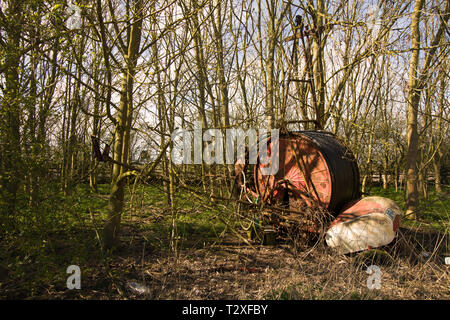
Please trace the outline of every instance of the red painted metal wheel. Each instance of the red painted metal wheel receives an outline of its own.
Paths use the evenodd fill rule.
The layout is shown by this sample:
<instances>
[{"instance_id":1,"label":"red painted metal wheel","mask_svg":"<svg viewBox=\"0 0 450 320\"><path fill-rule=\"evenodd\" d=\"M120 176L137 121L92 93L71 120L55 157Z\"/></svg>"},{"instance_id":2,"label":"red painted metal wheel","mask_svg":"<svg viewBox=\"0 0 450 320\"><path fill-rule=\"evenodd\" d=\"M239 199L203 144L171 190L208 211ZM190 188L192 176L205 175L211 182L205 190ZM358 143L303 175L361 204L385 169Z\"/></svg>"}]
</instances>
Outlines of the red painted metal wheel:
<instances>
[{"instance_id":1,"label":"red painted metal wheel","mask_svg":"<svg viewBox=\"0 0 450 320\"><path fill-rule=\"evenodd\" d=\"M257 162L253 167L253 177L245 183L238 176L243 172L249 173L248 159L235 165L238 184L245 195L240 198L256 199L261 203L262 215L267 218L268 223L277 226L286 225L286 221L295 222L295 230L305 230L309 232L316 233L323 229L324 223L328 219L329 213L335 216L343 206L350 201L360 197L359 171L355 160L349 149L333 135L326 132L304 131L302 132L292 132L280 134L277 149L275 143L267 138L266 142L268 158L272 160L278 158L279 162L277 171L267 175L263 174L263 168L271 167L272 163L263 164L259 153ZM286 212L280 214L280 209Z\"/></svg>"},{"instance_id":2,"label":"red painted metal wheel","mask_svg":"<svg viewBox=\"0 0 450 320\"><path fill-rule=\"evenodd\" d=\"M254 169L254 188L249 188L248 192L254 196L258 196L260 200L270 205L277 204L287 206L294 210L298 210L305 206L309 207L318 205L332 212L337 212L343 205L352 200L359 198L360 194L359 171L355 160L350 150L332 134L325 132L306 131L302 132L291 132L279 135L278 150L273 150L273 142L268 139L266 141L269 159L278 156L279 162L279 168L276 173L269 175L263 175L262 169L271 165L271 163L262 164L259 157Z\"/></svg>"},{"instance_id":3,"label":"red painted metal wheel","mask_svg":"<svg viewBox=\"0 0 450 320\"><path fill-rule=\"evenodd\" d=\"M273 175L263 175L261 169L270 165L270 163L265 165L258 162L254 171L257 191L262 200L270 204L280 203L288 196L291 209L301 209L302 206L311 206L315 204L328 208L330 203L332 190L332 180L329 167L321 151L311 139L297 135L284 135L279 138L279 148L278 153L272 152L273 143L269 141L268 150L269 156L279 156L279 169L277 173Z\"/></svg>"}]
</instances>

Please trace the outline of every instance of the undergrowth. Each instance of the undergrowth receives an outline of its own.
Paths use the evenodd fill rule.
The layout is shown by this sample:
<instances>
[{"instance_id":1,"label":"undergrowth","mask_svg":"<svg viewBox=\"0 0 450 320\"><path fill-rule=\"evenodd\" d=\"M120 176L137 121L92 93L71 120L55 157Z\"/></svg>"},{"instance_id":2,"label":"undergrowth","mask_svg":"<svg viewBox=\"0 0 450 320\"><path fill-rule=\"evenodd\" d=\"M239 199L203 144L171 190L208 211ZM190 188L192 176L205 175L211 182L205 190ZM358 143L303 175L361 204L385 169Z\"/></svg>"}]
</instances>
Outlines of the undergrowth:
<instances>
[{"instance_id":1,"label":"undergrowth","mask_svg":"<svg viewBox=\"0 0 450 320\"><path fill-rule=\"evenodd\" d=\"M410 298L450 298L448 272L437 254L420 259L421 249L414 253L414 260L399 255L385 270L386 291L371 291L364 285L367 275L364 267L354 257L338 256L319 246L308 255L294 254L288 243L275 246L261 246L244 241L245 235L237 236L232 224L224 218L232 212L232 204L226 203L204 206L199 199L181 189L177 191L174 211L168 204L163 186L156 183L152 185L131 185L127 191L127 201L122 219L121 244L114 252L103 250L100 239L103 225L107 217L109 185L100 185L96 194L91 192L88 185L80 185L66 198L57 190L49 191L50 196L42 200L38 210L30 210L25 202L10 221L2 221L2 232L0 236L0 299L117 299L130 298L171 299L175 298L244 299L381 299ZM402 221L403 226L411 228L421 227L448 234L449 221L450 191L446 186L444 196L430 190L428 199L421 200L419 221ZM66 286L67 275L66 270L69 265L78 265L82 271L82 290L68 290ZM372 187L369 194L391 198L403 207L404 203L402 191ZM151 286L152 293L143 297L126 290L126 283L130 278Z\"/></svg>"}]
</instances>

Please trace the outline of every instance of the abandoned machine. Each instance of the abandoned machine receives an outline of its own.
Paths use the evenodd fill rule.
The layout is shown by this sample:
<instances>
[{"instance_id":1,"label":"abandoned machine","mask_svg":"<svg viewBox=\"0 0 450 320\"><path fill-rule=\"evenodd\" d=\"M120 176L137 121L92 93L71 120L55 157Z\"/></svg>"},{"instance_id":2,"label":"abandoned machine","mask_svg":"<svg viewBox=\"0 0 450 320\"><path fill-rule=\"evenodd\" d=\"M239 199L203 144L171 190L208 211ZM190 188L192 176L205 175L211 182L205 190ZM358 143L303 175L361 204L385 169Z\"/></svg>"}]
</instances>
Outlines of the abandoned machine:
<instances>
[{"instance_id":1,"label":"abandoned machine","mask_svg":"<svg viewBox=\"0 0 450 320\"><path fill-rule=\"evenodd\" d=\"M322 235L328 245L343 253L356 252L389 244L394 238L399 226L399 220L403 213L397 204L390 199L379 197L362 197L358 165L350 149L334 134L321 130L320 121L316 119L285 122L280 125L280 133L276 141L269 136L265 138L267 153L278 158L278 171L274 174L264 175L262 169L269 164L264 164L259 154L255 165L248 162L248 152L245 159L240 159L235 165L235 189L238 198L236 212L243 228L252 239L269 244L280 238L288 237L310 242ZM292 53L291 70L295 67L297 43L300 39L303 48L309 80L294 80L308 82L311 88L312 104L316 109L316 102L310 50L310 36L315 32L322 32L323 28L318 30L303 28L302 17L296 16L293 36L285 40L294 42ZM286 129L287 125L294 122L309 123L315 126L315 130L291 131ZM285 90L285 104L291 76L289 76Z\"/></svg>"}]
</instances>

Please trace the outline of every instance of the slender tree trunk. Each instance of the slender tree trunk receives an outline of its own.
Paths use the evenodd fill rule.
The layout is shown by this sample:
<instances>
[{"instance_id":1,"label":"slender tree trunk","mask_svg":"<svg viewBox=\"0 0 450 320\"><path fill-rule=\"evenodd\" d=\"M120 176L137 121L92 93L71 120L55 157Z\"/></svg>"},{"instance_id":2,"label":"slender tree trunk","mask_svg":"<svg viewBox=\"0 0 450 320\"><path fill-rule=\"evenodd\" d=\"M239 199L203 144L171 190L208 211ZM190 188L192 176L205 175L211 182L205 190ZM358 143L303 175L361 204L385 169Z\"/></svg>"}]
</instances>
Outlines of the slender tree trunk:
<instances>
[{"instance_id":1,"label":"slender tree trunk","mask_svg":"<svg viewBox=\"0 0 450 320\"><path fill-rule=\"evenodd\" d=\"M445 69L447 63L443 63L440 67L439 73L440 81L439 104L439 109L437 123L436 133L434 136L436 142L441 144L442 134L442 122L444 115L444 106L446 102L445 96L446 84L447 79ZM443 192L442 188L441 173L441 164L444 154L441 147L435 146L439 148L433 160L433 165L435 180L435 186L436 192L442 194Z\"/></svg>"},{"instance_id":2,"label":"slender tree trunk","mask_svg":"<svg viewBox=\"0 0 450 320\"><path fill-rule=\"evenodd\" d=\"M410 218L416 218L418 206L417 166L418 144L419 137L417 127L418 110L420 101L421 93L430 77L430 70L433 63L432 61L436 53L439 44L447 28L447 24L450 17L450 1L445 1L445 8L442 13L439 27L430 45L430 49L426 51L424 65L420 74L418 69L420 48L420 18L421 12L424 2L423 0L416 0L412 17L411 27L412 49L412 53L410 62L409 81L407 131L407 137L408 147L406 163L407 175L406 200L406 216Z\"/></svg>"},{"instance_id":3,"label":"slender tree trunk","mask_svg":"<svg viewBox=\"0 0 450 320\"><path fill-rule=\"evenodd\" d=\"M30 156L31 160L30 168L28 174L28 184L29 206L35 211L37 208L38 186L39 172L39 147L37 141L37 114L36 109L38 105L37 92L37 83L39 46L37 45L39 41L39 28L34 28L29 32L31 33L32 45L37 47L32 50L32 55L30 63L31 65L30 85L29 98L27 126L28 136L28 144L30 147L25 147L26 154Z\"/></svg>"},{"instance_id":4,"label":"slender tree trunk","mask_svg":"<svg viewBox=\"0 0 450 320\"><path fill-rule=\"evenodd\" d=\"M411 28L412 50L409 71L409 81L408 85L409 89L408 100L407 131L407 149L406 168L407 172L406 183L406 214L408 218L415 219L418 207L419 200L418 197L417 174L417 165L418 143L419 138L417 128L418 109L420 101L420 95L418 79L419 56L420 50L420 29L419 31L421 12L424 4L424 0L416 0L414 6L414 10L412 14Z\"/></svg>"},{"instance_id":5,"label":"slender tree trunk","mask_svg":"<svg viewBox=\"0 0 450 320\"><path fill-rule=\"evenodd\" d=\"M103 96L104 89L100 90L98 82L95 82L94 88L95 92L93 109L92 128L92 135L100 139L101 125L101 117L100 115L102 111L102 105L100 101L100 97ZM90 173L89 178L90 184L90 188L92 192L97 193L98 191L97 180L98 173L95 169L96 164L96 160L94 151L92 150L89 162ZM99 70L100 66L97 64L95 68L95 72L94 77L95 79L99 80Z\"/></svg>"},{"instance_id":6,"label":"slender tree trunk","mask_svg":"<svg viewBox=\"0 0 450 320\"><path fill-rule=\"evenodd\" d=\"M398 166L396 165L394 169L394 182L395 192L398 192L398 185L399 179L398 170Z\"/></svg>"},{"instance_id":7,"label":"slender tree trunk","mask_svg":"<svg viewBox=\"0 0 450 320\"><path fill-rule=\"evenodd\" d=\"M104 243L106 248L110 248L117 245L120 229L121 217L124 205L124 191L126 179L126 174L127 169L131 127L133 111L133 105L132 103L135 71L139 50L142 30L143 0L136 0L134 3L134 20L130 27L127 51L125 58L125 70L122 76L122 86L120 102L116 117L115 138L113 158L115 162L113 166L112 180L109 203L108 218L104 228Z\"/></svg>"},{"instance_id":8,"label":"slender tree trunk","mask_svg":"<svg viewBox=\"0 0 450 320\"><path fill-rule=\"evenodd\" d=\"M74 173L75 160L74 156L77 138L76 135L76 127L78 112L79 102L80 104L79 97L79 93L80 87L77 82L76 88L74 93L75 97L71 101L70 130L69 136L67 156L66 173L66 178L64 188L64 195L66 196L70 194L72 190L72 181Z\"/></svg>"},{"instance_id":9,"label":"slender tree trunk","mask_svg":"<svg viewBox=\"0 0 450 320\"><path fill-rule=\"evenodd\" d=\"M224 144L223 150L225 150L226 140L225 130L230 127L229 109L228 83L225 74L225 57L223 39L223 14L221 0L216 0L216 20L212 19L216 47L217 71L219 81L220 101L222 134L225 137L223 142ZM224 165L223 170L225 180L224 185L228 187L228 191L231 193L233 165ZM225 153L224 155L224 161L225 159ZM226 10L226 5L224 9Z\"/></svg>"},{"instance_id":10,"label":"slender tree trunk","mask_svg":"<svg viewBox=\"0 0 450 320\"><path fill-rule=\"evenodd\" d=\"M367 156L366 165L366 171L364 175L363 176L361 188L361 192L365 192L368 178L372 179L372 158L373 144L375 131L375 127L376 121L373 121L372 124L370 131L369 143ZM378 108L377 110L376 106L375 109L374 118L376 118Z\"/></svg>"},{"instance_id":11,"label":"slender tree trunk","mask_svg":"<svg viewBox=\"0 0 450 320\"><path fill-rule=\"evenodd\" d=\"M196 66L198 74L197 76L197 80L199 99L199 104L198 108L199 114L199 119L202 123L203 130L208 128L208 121L206 115L206 88L207 76L205 67L206 63L204 58L203 43L200 30L201 30L200 26L198 13L200 9L197 1L193 1L194 8L197 12L192 16L193 30L194 36L193 36L195 51L195 56ZM209 173L205 165L204 161L202 161L201 168L202 172L201 175L203 190L205 194L207 191L207 186L206 175ZM210 192L212 196L214 194L214 190L212 185L210 185ZM202 148L204 146L202 142Z\"/></svg>"},{"instance_id":12,"label":"slender tree trunk","mask_svg":"<svg viewBox=\"0 0 450 320\"><path fill-rule=\"evenodd\" d=\"M385 189L385 191L388 187L389 176L388 169L388 160L386 155L385 155L384 159L383 164L383 189ZM386 154L387 150L386 149L385 154Z\"/></svg>"}]
</instances>

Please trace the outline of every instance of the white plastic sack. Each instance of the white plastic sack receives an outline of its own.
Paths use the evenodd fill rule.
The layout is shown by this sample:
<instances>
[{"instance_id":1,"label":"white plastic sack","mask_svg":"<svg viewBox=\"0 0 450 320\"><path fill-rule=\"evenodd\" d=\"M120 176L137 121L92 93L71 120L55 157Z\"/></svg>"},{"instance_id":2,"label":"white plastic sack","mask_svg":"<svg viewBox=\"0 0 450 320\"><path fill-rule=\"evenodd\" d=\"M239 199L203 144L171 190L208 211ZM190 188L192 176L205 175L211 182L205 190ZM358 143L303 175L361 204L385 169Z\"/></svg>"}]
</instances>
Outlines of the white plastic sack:
<instances>
[{"instance_id":1,"label":"white plastic sack","mask_svg":"<svg viewBox=\"0 0 450 320\"><path fill-rule=\"evenodd\" d=\"M397 204L393 201L389 199L381 197L367 197L349 204L336 218L331 224L325 236L327 245L336 249L341 253L349 253L378 247L389 244L394 239L399 226L399 221L403 213Z\"/></svg>"}]
</instances>

